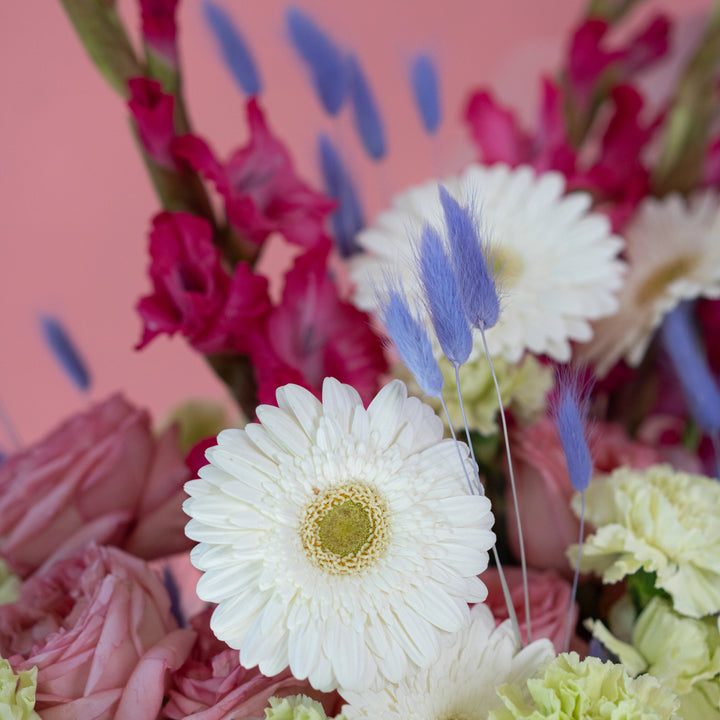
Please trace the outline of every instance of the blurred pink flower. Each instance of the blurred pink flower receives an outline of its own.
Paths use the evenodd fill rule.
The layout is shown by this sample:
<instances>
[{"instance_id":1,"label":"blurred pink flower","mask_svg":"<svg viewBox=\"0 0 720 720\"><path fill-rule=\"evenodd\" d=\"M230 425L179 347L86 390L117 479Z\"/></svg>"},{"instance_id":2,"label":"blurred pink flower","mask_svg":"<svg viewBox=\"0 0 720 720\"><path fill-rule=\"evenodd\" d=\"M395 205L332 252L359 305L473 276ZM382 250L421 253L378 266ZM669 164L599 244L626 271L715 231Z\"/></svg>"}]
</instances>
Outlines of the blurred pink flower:
<instances>
[{"instance_id":1,"label":"blurred pink flower","mask_svg":"<svg viewBox=\"0 0 720 720\"><path fill-rule=\"evenodd\" d=\"M555 426L550 418L546 417L531 426L518 429L513 438L513 452L515 475L528 565L537 569L552 569L569 576L572 572L565 553L567 548L578 541L579 523L569 504L574 492L567 471L563 452L555 431ZM598 422L592 429L590 444L595 472L605 473L621 465L643 468L659 462L659 456L652 448L630 439L619 425ZM509 483L506 489L506 526L511 547L515 555L519 557L519 544Z\"/></svg>"},{"instance_id":2,"label":"blurred pink flower","mask_svg":"<svg viewBox=\"0 0 720 720\"><path fill-rule=\"evenodd\" d=\"M163 717L172 720L221 720L258 718L262 719L270 697L303 694L310 696L323 703L329 716L339 711L339 697L335 694L323 694L313 690L307 681L296 680L287 669L273 678L264 677L256 668L249 670L240 666L238 651L229 648L212 634L209 625L212 608L191 619L192 624L197 633L197 640L188 661L178 670L173 673L169 694L170 700L163 710Z\"/></svg>"},{"instance_id":3,"label":"blurred pink flower","mask_svg":"<svg viewBox=\"0 0 720 720\"><path fill-rule=\"evenodd\" d=\"M579 101L584 105L588 105L601 76L605 74L612 74L613 84L623 83L631 75L650 66L668 52L670 24L668 18L662 15L657 15L623 46L619 46L611 50L604 47L611 26L604 20L596 18L588 19L576 29L572 38L569 52L567 73L570 85Z\"/></svg>"},{"instance_id":4,"label":"blurred pink flower","mask_svg":"<svg viewBox=\"0 0 720 720\"><path fill-rule=\"evenodd\" d=\"M247 102L247 115L250 132L250 141L245 147L238 150L224 164L218 161L207 143L199 137L186 135L174 140L173 151L177 157L184 159L192 168L212 181L224 199L227 218L243 237L260 244L273 232L280 232L289 242L306 247L312 247L325 238L324 221L334 206L334 202L305 184L295 173L290 155L282 143L271 134L257 100L253 98Z\"/></svg>"},{"instance_id":5,"label":"blurred pink flower","mask_svg":"<svg viewBox=\"0 0 720 720\"><path fill-rule=\"evenodd\" d=\"M665 462L669 463L679 470L691 474L706 474L702 459L681 445L688 424L683 416L660 413L656 413L643 420L638 429L638 438L644 442L656 448L659 458L658 462ZM715 457L710 448L711 457Z\"/></svg>"},{"instance_id":6,"label":"blurred pink flower","mask_svg":"<svg viewBox=\"0 0 720 720\"><path fill-rule=\"evenodd\" d=\"M540 571L528 569L528 584L532 635L533 639L546 638L551 640L557 652L566 651L564 647L571 593L571 584L553 571ZM488 597L485 602L492 612L498 624L509 617L497 569L491 566L481 576L488 589ZM524 638L526 631L524 596L521 568L516 567L503 567L511 598L519 623L521 634ZM577 623L578 609L576 604L573 611L573 625ZM576 637L570 646L575 650L581 643Z\"/></svg>"},{"instance_id":7,"label":"blurred pink flower","mask_svg":"<svg viewBox=\"0 0 720 720\"><path fill-rule=\"evenodd\" d=\"M168 671L177 669L185 662L196 636L192 630L179 629L170 612L170 601L162 582L142 561L114 548L102 548L93 544L74 556L61 560L22 583L20 601L11 605L0 606L0 654L8 660L15 671L38 667L36 709L44 720L155 720L163 702Z\"/></svg>"},{"instance_id":8,"label":"blurred pink flower","mask_svg":"<svg viewBox=\"0 0 720 720\"><path fill-rule=\"evenodd\" d=\"M176 15L177 0L139 0L141 15L141 28L144 42L149 51L159 56L165 63L173 68L177 66L177 53L176 38L177 34Z\"/></svg>"},{"instance_id":9,"label":"blurred pink flower","mask_svg":"<svg viewBox=\"0 0 720 720\"><path fill-rule=\"evenodd\" d=\"M324 377L333 377L354 387L366 403L377 393L381 375L387 371L387 364L379 337L371 330L369 316L341 299L326 266L330 247L328 243L299 255L285 279L285 285L281 303L269 313L263 334L256 337L251 348L251 354L258 381L260 402L275 404L275 390L281 385L292 382L303 386L319 395Z\"/></svg>"},{"instance_id":10,"label":"blurred pink flower","mask_svg":"<svg viewBox=\"0 0 720 720\"><path fill-rule=\"evenodd\" d=\"M139 138L147 154L157 162L166 167L171 167L175 165L171 151L171 144L175 135L173 117L175 100L173 95L164 93L159 82L145 78L134 78L128 81L129 98L127 103L137 128Z\"/></svg>"},{"instance_id":11,"label":"blurred pink flower","mask_svg":"<svg viewBox=\"0 0 720 720\"><path fill-rule=\"evenodd\" d=\"M119 545L145 558L154 558L188 549L190 544L184 534L185 517L182 512L183 485L190 477L178 447L175 429L171 429L156 439L152 432L148 413L133 406L118 394L65 422L38 443L9 458L0 468L0 555L9 561L17 573L25 576L43 564L68 554L90 541Z\"/></svg>"},{"instance_id":12,"label":"blurred pink flower","mask_svg":"<svg viewBox=\"0 0 720 720\"><path fill-rule=\"evenodd\" d=\"M137 348L141 349L159 334L173 335L176 331L185 336L197 351L208 354L229 350L246 352L249 333L257 329L270 306L267 279L254 274L243 262L237 265L232 279L222 265L219 253L213 243L213 230L208 220L186 213L173 213L163 212L154 218L150 239L151 264L149 270L154 292L140 299L137 308L144 322L143 335Z\"/></svg>"}]
</instances>

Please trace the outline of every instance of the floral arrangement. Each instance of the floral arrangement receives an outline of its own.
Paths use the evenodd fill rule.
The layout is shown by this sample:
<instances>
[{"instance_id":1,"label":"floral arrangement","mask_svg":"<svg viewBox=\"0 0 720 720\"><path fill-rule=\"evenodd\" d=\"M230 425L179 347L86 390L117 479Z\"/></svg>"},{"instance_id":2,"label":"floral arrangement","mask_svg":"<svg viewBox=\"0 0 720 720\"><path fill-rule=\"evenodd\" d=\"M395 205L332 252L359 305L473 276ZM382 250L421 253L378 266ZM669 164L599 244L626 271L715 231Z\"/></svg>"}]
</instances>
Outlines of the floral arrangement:
<instances>
[{"instance_id":1,"label":"floral arrangement","mask_svg":"<svg viewBox=\"0 0 720 720\"><path fill-rule=\"evenodd\" d=\"M135 48L112 2L61 0L93 62L125 101L134 135L161 205L149 233L149 292L136 303L142 326L138 351L161 335L181 335L224 382L244 421L234 429L221 409L195 403L182 406L167 429L156 432L148 414L118 394L67 421L41 441L4 459L0 467L0 717L19 719L156 718L306 720L415 717L441 720L720 719L720 194L720 94L720 11L715 6L679 59L676 79L648 94L646 71L676 55L671 18L646 14L630 36L626 27L640 0L592 0L575 28L561 70L542 81L542 100L535 127L527 129L484 88L470 91L463 116L478 155L455 173L407 188L372 223L365 220L361 195L337 143L324 133L317 144L324 189L303 180L263 111L260 78L249 46L227 10L209 0L202 6L208 27L247 101L248 142L223 161L193 128L184 102L174 0L139 0L142 42ZM382 115L360 61L311 16L292 6L286 12L287 34L326 113L335 118L349 106L358 140L372 161L387 155ZM416 55L409 78L422 125L431 139L443 119L438 67L430 55ZM277 298L257 266L271 235L284 237L295 257ZM47 318L45 331L55 353L79 385L90 382L82 360L61 325Z\"/></svg>"}]
</instances>

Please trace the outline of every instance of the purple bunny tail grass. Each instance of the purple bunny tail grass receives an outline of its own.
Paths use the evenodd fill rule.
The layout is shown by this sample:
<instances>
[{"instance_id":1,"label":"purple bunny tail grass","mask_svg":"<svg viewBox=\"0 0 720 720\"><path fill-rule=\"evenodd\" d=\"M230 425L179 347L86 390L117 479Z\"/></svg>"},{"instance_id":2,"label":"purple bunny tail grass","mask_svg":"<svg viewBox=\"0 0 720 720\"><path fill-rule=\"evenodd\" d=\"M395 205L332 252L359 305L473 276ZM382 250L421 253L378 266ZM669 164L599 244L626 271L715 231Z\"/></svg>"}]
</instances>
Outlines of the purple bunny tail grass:
<instances>
[{"instance_id":1,"label":"purple bunny tail grass","mask_svg":"<svg viewBox=\"0 0 720 720\"><path fill-rule=\"evenodd\" d=\"M585 517L585 492L593 475L593 465L588 440L589 435L588 420L588 401L589 388L581 384L580 374L563 370L556 372L556 390L551 405L551 413L555 423L557 434L564 452L568 472L573 489L581 493L581 513L577 555L569 606L564 650L568 651L572 634L573 609L577 592L581 559Z\"/></svg>"},{"instance_id":2,"label":"purple bunny tail grass","mask_svg":"<svg viewBox=\"0 0 720 720\"><path fill-rule=\"evenodd\" d=\"M374 160L381 160L386 154L387 150L384 126L379 111L376 100L358 60L353 54L347 57L347 69L349 80L350 95L353 107L355 126L364 148L369 157Z\"/></svg>"},{"instance_id":3,"label":"purple bunny tail grass","mask_svg":"<svg viewBox=\"0 0 720 720\"><path fill-rule=\"evenodd\" d=\"M295 7L289 7L286 12L286 23L291 43L308 68L312 82L322 106L329 115L333 116L337 114L343 105L348 93L348 77L343 54L335 43L306 13Z\"/></svg>"},{"instance_id":4,"label":"purple bunny tail grass","mask_svg":"<svg viewBox=\"0 0 720 720\"><path fill-rule=\"evenodd\" d=\"M431 397L441 397L444 380L432 350L431 342L425 327L412 312L398 280L386 276L384 292L376 291L379 304L379 316L398 352L403 363L410 371L425 394Z\"/></svg>"},{"instance_id":5,"label":"purple bunny tail grass","mask_svg":"<svg viewBox=\"0 0 720 720\"><path fill-rule=\"evenodd\" d=\"M225 63L238 85L246 95L252 97L261 93L261 82L257 67L249 47L243 36L227 11L210 0L204 0L203 5L203 14L217 42L220 52Z\"/></svg>"},{"instance_id":6,"label":"purple bunny tail grass","mask_svg":"<svg viewBox=\"0 0 720 720\"><path fill-rule=\"evenodd\" d=\"M47 345L57 362L76 387L80 390L87 391L90 386L90 376L87 366L75 344L72 340L67 330L58 318L50 315L42 315L39 319L40 328Z\"/></svg>"},{"instance_id":7,"label":"purple bunny tail grass","mask_svg":"<svg viewBox=\"0 0 720 720\"><path fill-rule=\"evenodd\" d=\"M325 134L320 134L318 143L320 162L325 187L328 195L337 201L337 206L331 216L336 246L341 257L346 258L363 251L356 242L355 237L364 226L364 214L357 191L351 177L347 171L337 150L329 138Z\"/></svg>"},{"instance_id":8,"label":"purple bunny tail grass","mask_svg":"<svg viewBox=\"0 0 720 720\"><path fill-rule=\"evenodd\" d=\"M485 354L488 361L498 401L502 427L512 495L513 499L520 551L521 569L523 582L527 643L532 642L532 636L528 582L527 575L527 564L517 490L514 473L505 412L499 385L487 342L484 328L479 328Z\"/></svg>"},{"instance_id":9,"label":"purple bunny tail grass","mask_svg":"<svg viewBox=\"0 0 720 720\"><path fill-rule=\"evenodd\" d=\"M433 135L439 127L441 122L441 112L438 76L435 64L431 57L425 53L419 53L413 60L410 71L410 79L413 95L424 129L429 135Z\"/></svg>"},{"instance_id":10,"label":"purple bunny tail grass","mask_svg":"<svg viewBox=\"0 0 720 720\"><path fill-rule=\"evenodd\" d=\"M489 257L487 247L480 235L480 224L478 214L472 208L472 199L465 208L441 185L439 189L451 251L453 266L459 287L466 316L473 327L489 329L497 323L500 313L500 301L494 274L488 265Z\"/></svg>"},{"instance_id":11,"label":"purple bunny tail grass","mask_svg":"<svg viewBox=\"0 0 720 720\"><path fill-rule=\"evenodd\" d=\"M466 362L472 349L472 333L464 311L461 295L453 269L439 233L430 224L425 224L421 232L420 244L416 251L419 278L424 291L426 307L442 350L451 363L457 367Z\"/></svg>"}]
</instances>

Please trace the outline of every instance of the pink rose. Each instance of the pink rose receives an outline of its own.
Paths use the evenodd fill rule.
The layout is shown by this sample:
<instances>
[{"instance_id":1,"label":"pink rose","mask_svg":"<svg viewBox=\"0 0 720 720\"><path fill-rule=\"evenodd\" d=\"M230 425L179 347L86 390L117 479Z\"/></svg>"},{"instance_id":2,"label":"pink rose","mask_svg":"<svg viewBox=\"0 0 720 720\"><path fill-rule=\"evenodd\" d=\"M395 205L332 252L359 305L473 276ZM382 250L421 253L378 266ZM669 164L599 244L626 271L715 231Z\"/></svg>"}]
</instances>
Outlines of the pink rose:
<instances>
[{"instance_id":1,"label":"pink rose","mask_svg":"<svg viewBox=\"0 0 720 720\"><path fill-rule=\"evenodd\" d=\"M169 430L157 439L153 435L148 413L132 406L120 394L113 397L68 420L38 443L11 457L0 468L0 555L7 559L19 575L26 576L43 564L71 553L91 540L101 544L117 545L145 558L159 557L187 549L191 546L184 534L185 517L182 512L183 486L189 475L178 447L175 430Z\"/></svg>"},{"instance_id":2,"label":"pink rose","mask_svg":"<svg viewBox=\"0 0 720 720\"><path fill-rule=\"evenodd\" d=\"M546 417L531 426L518 430L513 439L513 452L515 476L528 565L538 569L553 569L568 576L572 572L565 553L568 546L578 542L579 522L569 505L574 492L568 475L564 455L552 420ZM629 438L620 426L607 423L599 423L594 426L591 448L595 471L606 473L622 464L642 469L658 462L658 454L651 448ZM519 558L519 542L509 481L506 485L506 523L509 541L514 554Z\"/></svg>"},{"instance_id":3,"label":"pink rose","mask_svg":"<svg viewBox=\"0 0 720 720\"><path fill-rule=\"evenodd\" d=\"M192 624L197 633L197 641L187 662L173 674L170 692L170 700L163 710L163 717L172 720L218 720L262 718L270 697L303 694L310 696L323 703L329 715L338 713L340 701L336 693L324 694L313 690L307 681L298 680L287 670L272 678L265 677L255 668L249 670L239 665L239 653L216 639L209 627L211 608L192 619Z\"/></svg>"},{"instance_id":4,"label":"pink rose","mask_svg":"<svg viewBox=\"0 0 720 720\"><path fill-rule=\"evenodd\" d=\"M557 652L565 651L565 640L571 593L571 584L553 571L539 571L528 569L528 575L531 627L533 640L546 637L551 640ZM497 569L491 566L481 576L488 589L488 597L486 602L498 624L509 617ZM515 610L523 639L526 635L524 594L521 569L517 567L503 567L513 606ZM576 650L583 644L574 636L571 640L571 648ZM573 627L577 624L578 610L576 603L573 609Z\"/></svg>"},{"instance_id":5,"label":"pink rose","mask_svg":"<svg viewBox=\"0 0 720 720\"><path fill-rule=\"evenodd\" d=\"M8 659L15 672L38 667L36 711L46 720L155 720L163 702L167 671L179 668L187 658L195 638L194 631L178 628L170 610L170 599L160 579L142 561L115 548L104 548L91 544L82 552L61 560L22 583L20 601L11 605L0 606L0 654Z\"/></svg>"}]
</instances>

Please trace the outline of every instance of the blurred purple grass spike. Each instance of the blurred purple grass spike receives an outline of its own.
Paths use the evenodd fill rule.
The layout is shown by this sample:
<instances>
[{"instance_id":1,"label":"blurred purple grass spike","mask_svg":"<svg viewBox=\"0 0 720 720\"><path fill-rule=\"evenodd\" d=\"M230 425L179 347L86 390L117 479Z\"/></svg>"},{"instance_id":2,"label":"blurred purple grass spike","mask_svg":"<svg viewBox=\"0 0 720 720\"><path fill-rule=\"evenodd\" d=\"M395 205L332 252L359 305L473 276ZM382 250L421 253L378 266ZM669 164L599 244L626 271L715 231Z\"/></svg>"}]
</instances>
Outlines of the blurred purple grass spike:
<instances>
[{"instance_id":1,"label":"blurred purple grass spike","mask_svg":"<svg viewBox=\"0 0 720 720\"><path fill-rule=\"evenodd\" d=\"M559 373L557 377L557 388L556 397L552 405L552 414L563 450L571 483L576 491L583 492L588 486L592 477L593 465L587 439L587 403L586 394L580 386L577 377L566 373Z\"/></svg>"},{"instance_id":2,"label":"blurred purple grass spike","mask_svg":"<svg viewBox=\"0 0 720 720\"><path fill-rule=\"evenodd\" d=\"M413 61L410 70L410 80L415 101L423 126L428 134L433 135L437 130L442 120L439 92L439 83L435 63L427 53L419 53Z\"/></svg>"},{"instance_id":3,"label":"blurred purple grass spike","mask_svg":"<svg viewBox=\"0 0 720 720\"><path fill-rule=\"evenodd\" d=\"M305 13L292 5L286 11L286 23L292 45L306 64L321 103L327 113L334 116L339 112L347 96L348 88L348 80L343 53L330 37Z\"/></svg>"},{"instance_id":4,"label":"blurred purple grass spike","mask_svg":"<svg viewBox=\"0 0 720 720\"><path fill-rule=\"evenodd\" d=\"M225 63L237 83L246 95L252 97L260 94L262 88L259 74L251 52L244 38L228 12L211 0L204 0L202 7L204 17L217 42L220 52Z\"/></svg>"},{"instance_id":5,"label":"blurred purple grass spike","mask_svg":"<svg viewBox=\"0 0 720 720\"><path fill-rule=\"evenodd\" d=\"M472 209L472 205L464 207L441 185L439 191L449 238L453 267L459 288L465 314L471 326L486 330L493 327L497 323L500 313L500 304L498 291L494 276L488 266L488 248L480 236L478 215Z\"/></svg>"},{"instance_id":6,"label":"blurred purple grass spike","mask_svg":"<svg viewBox=\"0 0 720 720\"><path fill-rule=\"evenodd\" d=\"M165 564L162 575L163 583L170 599L170 609L180 628L187 628L187 621L182 607L181 598L180 587L174 574L169 566Z\"/></svg>"},{"instance_id":7,"label":"blurred purple grass spike","mask_svg":"<svg viewBox=\"0 0 720 720\"><path fill-rule=\"evenodd\" d=\"M347 60L347 64L351 96L354 114L355 126L365 150L369 157L375 160L380 160L385 156L387 151L384 127L376 101L358 60L354 55L350 55Z\"/></svg>"},{"instance_id":8,"label":"blurred purple grass spike","mask_svg":"<svg viewBox=\"0 0 720 720\"><path fill-rule=\"evenodd\" d=\"M418 275L424 291L427 309L440 345L445 355L456 368L466 362L472 349L472 333L466 317L460 292L450 259L445 250L443 242L437 230L429 224L425 224L421 232L420 246L417 250Z\"/></svg>"},{"instance_id":9,"label":"blurred purple grass spike","mask_svg":"<svg viewBox=\"0 0 720 720\"><path fill-rule=\"evenodd\" d=\"M378 292L379 316L389 335L396 347L402 361L411 372L425 394L431 397L441 397L444 380L433 352L431 343L425 326L413 315L399 281L388 276L385 280L385 292Z\"/></svg>"},{"instance_id":10,"label":"blurred purple grass spike","mask_svg":"<svg viewBox=\"0 0 720 720\"><path fill-rule=\"evenodd\" d=\"M90 388L91 380L87 366L75 344L72 340L67 330L58 318L50 315L41 315L39 319L40 328L48 347L62 369L79 390L86 391Z\"/></svg>"},{"instance_id":11,"label":"blurred purple grass spike","mask_svg":"<svg viewBox=\"0 0 720 720\"><path fill-rule=\"evenodd\" d=\"M577 556L568 611L568 617L564 650L568 651L572 634L573 608L577 592L584 534L585 508L585 491L592 477L593 465L588 443L588 408L587 399L590 391L586 384L582 386L579 373L568 371L561 371L556 374L556 391L551 406L551 413L556 425L557 433L564 451L568 473L574 489L581 493L581 509Z\"/></svg>"},{"instance_id":12,"label":"blurred purple grass spike","mask_svg":"<svg viewBox=\"0 0 720 720\"><path fill-rule=\"evenodd\" d=\"M331 140L324 134L320 134L318 142L320 164L326 191L329 196L336 200L338 204L331 217L337 249L342 258L348 258L358 253L362 252L362 248L355 242L355 235L365 226L364 213L355 186Z\"/></svg>"},{"instance_id":13,"label":"blurred purple grass spike","mask_svg":"<svg viewBox=\"0 0 720 720\"><path fill-rule=\"evenodd\" d=\"M691 303L683 302L665 316L661 329L661 338L663 346L671 360L677 376L680 382L692 416L701 429L707 433L720 432L720 391L709 367L698 335L693 324L693 308Z\"/></svg>"}]
</instances>

